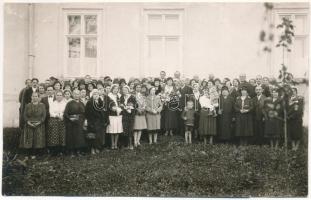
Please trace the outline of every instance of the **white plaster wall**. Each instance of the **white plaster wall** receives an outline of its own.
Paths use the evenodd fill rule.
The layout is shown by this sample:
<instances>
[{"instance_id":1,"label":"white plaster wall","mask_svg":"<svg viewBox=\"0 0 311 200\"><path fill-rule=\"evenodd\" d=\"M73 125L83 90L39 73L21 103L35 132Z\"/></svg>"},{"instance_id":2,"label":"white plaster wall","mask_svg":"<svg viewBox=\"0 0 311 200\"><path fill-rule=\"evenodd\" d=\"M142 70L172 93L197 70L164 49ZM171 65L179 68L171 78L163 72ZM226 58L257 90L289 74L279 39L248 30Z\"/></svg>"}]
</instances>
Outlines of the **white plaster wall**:
<instances>
[{"instance_id":1,"label":"white plaster wall","mask_svg":"<svg viewBox=\"0 0 311 200\"><path fill-rule=\"evenodd\" d=\"M35 57L33 75L42 81L51 76L58 76L62 75L63 62L61 56L65 45L61 43L62 25L61 13L63 7L90 8L103 8L102 26L103 30L101 51L103 56L102 67L103 75L119 76L127 78L144 76L142 62L143 55L142 48L143 37L142 12L144 8L184 8L183 73L188 77L198 74L202 78L207 77L210 72L221 78L226 77L234 78L242 72L246 73L249 79L259 74L270 76L270 69L266 55L262 53L259 38L263 17L264 9L262 4L258 3L131 3L64 4L49 4L35 4L34 33L34 51ZM28 15L27 4L10 4L5 6L4 21L4 126L17 125L18 113L17 94L24 85L24 81L28 76L28 55L27 50L28 46Z\"/></svg>"},{"instance_id":2,"label":"white plaster wall","mask_svg":"<svg viewBox=\"0 0 311 200\"><path fill-rule=\"evenodd\" d=\"M4 100L3 109L3 126L18 126L18 96L19 92L24 86L24 81L28 76L28 55L27 51L28 47L28 4L4 4L4 45L3 49L4 53L3 72L3 102Z\"/></svg>"}]
</instances>

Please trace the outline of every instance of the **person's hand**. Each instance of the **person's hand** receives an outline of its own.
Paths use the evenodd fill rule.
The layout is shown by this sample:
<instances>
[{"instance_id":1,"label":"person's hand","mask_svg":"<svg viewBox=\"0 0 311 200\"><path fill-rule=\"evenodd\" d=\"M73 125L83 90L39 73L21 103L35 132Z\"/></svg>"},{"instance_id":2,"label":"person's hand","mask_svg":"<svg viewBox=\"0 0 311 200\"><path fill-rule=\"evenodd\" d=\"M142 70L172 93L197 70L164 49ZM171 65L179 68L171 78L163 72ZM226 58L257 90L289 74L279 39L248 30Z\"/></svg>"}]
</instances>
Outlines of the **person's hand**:
<instances>
[{"instance_id":1,"label":"person's hand","mask_svg":"<svg viewBox=\"0 0 311 200\"><path fill-rule=\"evenodd\" d=\"M187 120L187 117L184 117L184 120Z\"/></svg>"},{"instance_id":2,"label":"person's hand","mask_svg":"<svg viewBox=\"0 0 311 200\"><path fill-rule=\"evenodd\" d=\"M34 125L29 121L27 121L27 124L32 127L34 127Z\"/></svg>"},{"instance_id":3,"label":"person's hand","mask_svg":"<svg viewBox=\"0 0 311 200\"><path fill-rule=\"evenodd\" d=\"M38 127L36 126L40 125L40 122L35 122L33 123L34 127Z\"/></svg>"},{"instance_id":4,"label":"person's hand","mask_svg":"<svg viewBox=\"0 0 311 200\"><path fill-rule=\"evenodd\" d=\"M115 106L113 106L112 109L113 111L117 111L117 107Z\"/></svg>"}]
</instances>

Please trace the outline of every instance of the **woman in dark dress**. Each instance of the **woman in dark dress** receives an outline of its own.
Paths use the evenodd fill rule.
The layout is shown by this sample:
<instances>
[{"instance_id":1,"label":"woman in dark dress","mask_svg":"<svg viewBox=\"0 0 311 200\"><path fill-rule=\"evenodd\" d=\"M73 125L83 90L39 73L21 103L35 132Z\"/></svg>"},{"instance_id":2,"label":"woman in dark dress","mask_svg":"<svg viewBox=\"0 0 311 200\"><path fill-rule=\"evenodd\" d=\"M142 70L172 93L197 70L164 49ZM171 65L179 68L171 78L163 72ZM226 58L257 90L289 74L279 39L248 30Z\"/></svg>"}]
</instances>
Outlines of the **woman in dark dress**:
<instances>
[{"instance_id":1,"label":"woman in dark dress","mask_svg":"<svg viewBox=\"0 0 311 200\"><path fill-rule=\"evenodd\" d=\"M299 147L302 138L303 130L303 113L304 101L303 97L301 97L297 96L297 90L296 88L292 88L293 93L291 99L290 97L289 105L289 109L287 118L288 126L288 131L289 137L291 141L292 146L292 150L296 151Z\"/></svg>"},{"instance_id":2,"label":"woman in dark dress","mask_svg":"<svg viewBox=\"0 0 311 200\"><path fill-rule=\"evenodd\" d=\"M125 135L127 139L127 145L129 149L133 150L133 133L134 123L136 111L135 107L136 105L136 101L134 96L130 94L130 88L126 85L122 87L123 94L122 95L120 98L120 106L122 109L122 118L123 132Z\"/></svg>"},{"instance_id":3,"label":"woman in dark dress","mask_svg":"<svg viewBox=\"0 0 311 200\"><path fill-rule=\"evenodd\" d=\"M108 106L108 98L105 94L102 100L99 96L99 92L96 88L92 90L92 95L91 99L87 102L85 110L85 116L87 120L87 130L88 134L93 133L95 137L93 138L89 138L91 147L91 153L94 154L99 153L105 143L105 136L106 128L109 123Z\"/></svg>"},{"instance_id":4,"label":"woman in dark dress","mask_svg":"<svg viewBox=\"0 0 311 200\"><path fill-rule=\"evenodd\" d=\"M33 92L31 98L31 103L27 104L25 108L24 115L25 124L24 127L22 134L20 138L20 148L24 149L29 150L29 154L33 154L42 153L42 149L45 148L46 143L45 126L46 111L45 106L44 104L39 102L39 96L37 92ZM35 158L34 156L31 158Z\"/></svg>"},{"instance_id":5,"label":"woman in dark dress","mask_svg":"<svg viewBox=\"0 0 311 200\"><path fill-rule=\"evenodd\" d=\"M272 98L268 98L265 100L264 107L264 137L268 139L269 139L270 144L271 148L273 148L277 149L278 147L280 138L281 138L283 126L283 110L281 101L279 98L279 94L277 90L278 89L273 89L272 94Z\"/></svg>"},{"instance_id":6,"label":"woman in dark dress","mask_svg":"<svg viewBox=\"0 0 311 200\"><path fill-rule=\"evenodd\" d=\"M73 93L73 100L67 103L64 113L64 117L66 130L66 147L69 151L71 154L75 153L79 154L82 149L86 146L84 133L83 130L83 126L85 119L85 108L84 104L80 101L80 91L78 90L74 90Z\"/></svg>"},{"instance_id":7,"label":"woman in dark dress","mask_svg":"<svg viewBox=\"0 0 311 200\"><path fill-rule=\"evenodd\" d=\"M169 77L167 80L167 84L164 91L166 99L165 104L165 115L164 113L165 119L165 130L166 130L165 134L167 137L168 133L170 136L173 136L173 131L176 131L178 124L178 119L179 101L179 97L177 93L176 94L177 91L173 84L173 79Z\"/></svg>"},{"instance_id":8,"label":"woman in dark dress","mask_svg":"<svg viewBox=\"0 0 311 200\"><path fill-rule=\"evenodd\" d=\"M246 145L248 141L249 138L253 136L253 122L252 117L253 103L251 99L248 95L246 87L242 87L241 90L241 96L237 97L234 107L236 114L236 119L235 136L239 138L240 140L240 145Z\"/></svg>"},{"instance_id":9,"label":"woman in dark dress","mask_svg":"<svg viewBox=\"0 0 311 200\"><path fill-rule=\"evenodd\" d=\"M232 122L234 110L234 103L233 99L229 96L229 91L227 87L225 85L222 89L221 95L220 97L220 101L218 113L219 124L218 129L219 127L218 133L218 137L221 141L228 142L229 142L232 137L232 132L233 134L232 127Z\"/></svg>"}]
</instances>

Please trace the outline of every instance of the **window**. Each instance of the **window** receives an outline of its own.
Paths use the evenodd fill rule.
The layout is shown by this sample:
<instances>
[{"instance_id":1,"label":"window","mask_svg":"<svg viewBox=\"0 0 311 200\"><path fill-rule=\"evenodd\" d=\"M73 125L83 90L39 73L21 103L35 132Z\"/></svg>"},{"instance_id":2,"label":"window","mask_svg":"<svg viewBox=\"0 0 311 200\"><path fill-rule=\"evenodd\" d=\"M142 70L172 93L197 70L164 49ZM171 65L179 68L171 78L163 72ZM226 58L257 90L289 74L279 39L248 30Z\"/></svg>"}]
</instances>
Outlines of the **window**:
<instances>
[{"instance_id":1,"label":"window","mask_svg":"<svg viewBox=\"0 0 311 200\"><path fill-rule=\"evenodd\" d=\"M64 17L65 15L65 37L64 41L65 45L65 68L64 72L66 77L74 77L83 76L87 74L93 76L97 76L100 66L99 58L100 56L101 26L100 28L101 20L101 15L100 11L87 11L80 11L74 10L72 11L66 11Z\"/></svg>"},{"instance_id":2,"label":"window","mask_svg":"<svg viewBox=\"0 0 311 200\"><path fill-rule=\"evenodd\" d=\"M165 10L154 9L150 10L144 10L144 20L145 24L144 33L144 64L145 74L152 76L159 73L160 70L165 70L169 74L175 73L174 71L182 69L182 36L183 38L182 24L183 10L178 9L176 10Z\"/></svg>"},{"instance_id":3,"label":"window","mask_svg":"<svg viewBox=\"0 0 311 200\"><path fill-rule=\"evenodd\" d=\"M308 49L309 31L308 23L309 23L308 9L301 8L293 9L285 8L287 9L277 8L276 7L274 15L274 22L276 25L281 23L282 19L284 17L293 21L294 29L295 36L294 36L292 45L290 46L291 52L286 52L284 57L285 63L288 67L289 72L293 73L294 77L300 78L306 76L308 71L309 61L308 55L309 55ZM277 47L273 55L273 62L272 62L274 69L274 74L278 74L278 71L282 62L282 49ZM281 35L280 30L277 30L277 36ZM277 38L275 42L278 42Z\"/></svg>"}]
</instances>

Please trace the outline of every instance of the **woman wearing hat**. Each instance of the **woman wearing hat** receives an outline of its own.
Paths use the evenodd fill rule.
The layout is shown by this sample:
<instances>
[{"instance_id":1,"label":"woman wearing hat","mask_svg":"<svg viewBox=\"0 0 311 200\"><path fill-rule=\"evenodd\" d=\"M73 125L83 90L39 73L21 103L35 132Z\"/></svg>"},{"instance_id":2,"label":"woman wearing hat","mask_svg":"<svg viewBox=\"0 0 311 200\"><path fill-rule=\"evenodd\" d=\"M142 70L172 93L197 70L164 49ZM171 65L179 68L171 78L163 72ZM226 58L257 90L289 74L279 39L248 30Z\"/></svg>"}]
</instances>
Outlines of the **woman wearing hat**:
<instances>
[{"instance_id":1,"label":"woman wearing hat","mask_svg":"<svg viewBox=\"0 0 311 200\"><path fill-rule=\"evenodd\" d=\"M123 93L120 98L121 107L123 111L122 112L122 118L123 132L125 135L127 139L127 144L128 148L132 150L133 148L133 130L136 111L135 106L136 108L136 100L134 96L130 93L130 89L129 86L126 85L122 87L122 89Z\"/></svg>"},{"instance_id":2,"label":"woman wearing hat","mask_svg":"<svg viewBox=\"0 0 311 200\"><path fill-rule=\"evenodd\" d=\"M242 86L241 91L241 96L237 97L234 107L236 114L236 121L235 136L239 138L240 140L240 145L246 145L248 141L249 138L253 136L253 121L252 116L253 104L252 100L248 95L247 88Z\"/></svg>"},{"instance_id":3,"label":"woman wearing hat","mask_svg":"<svg viewBox=\"0 0 311 200\"><path fill-rule=\"evenodd\" d=\"M111 91L108 95L109 99L108 114L109 112L109 124L107 127L107 133L111 135L111 149L117 149L118 142L119 136L123 131L122 118L122 110L119 95L118 96L119 89L119 85L115 84L111 86Z\"/></svg>"},{"instance_id":4,"label":"woman wearing hat","mask_svg":"<svg viewBox=\"0 0 311 200\"><path fill-rule=\"evenodd\" d=\"M228 87L224 86L223 85L221 92L221 94L219 104L218 117L219 121L218 132L218 137L221 141L225 142L229 142L231 140L232 136L232 125L234 101L233 100L229 95L229 91Z\"/></svg>"},{"instance_id":5,"label":"woman wearing hat","mask_svg":"<svg viewBox=\"0 0 311 200\"><path fill-rule=\"evenodd\" d=\"M99 91L95 88L92 92L92 96L88 102L87 102L85 110L85 116L87 120L87 130L88 134L93 133L95 137L93 138L88 138L90 139L91 151L92 154L99 153L103 146L105 142L105 134L108 123L109 125L108 104L108 98L106 95L102 100L99 95Z\"/></svg>"}]
</instances>

